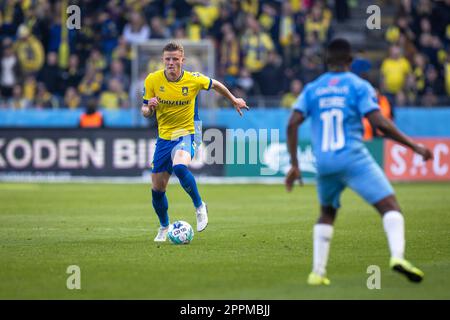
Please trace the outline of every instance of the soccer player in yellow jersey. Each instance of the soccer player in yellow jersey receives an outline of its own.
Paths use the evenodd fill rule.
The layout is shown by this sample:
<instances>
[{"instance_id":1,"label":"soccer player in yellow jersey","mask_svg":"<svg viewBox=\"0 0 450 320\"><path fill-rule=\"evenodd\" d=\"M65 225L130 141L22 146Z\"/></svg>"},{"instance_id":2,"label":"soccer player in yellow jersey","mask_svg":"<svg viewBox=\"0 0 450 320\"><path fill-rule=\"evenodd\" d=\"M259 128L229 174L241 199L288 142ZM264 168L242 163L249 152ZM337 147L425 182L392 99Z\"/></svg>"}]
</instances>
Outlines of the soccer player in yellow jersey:
<instances>
[{"instance_id":1,"label":"soccer player in yellow jersey","mask_svg":"<svg viewBox=\"0 0 450 320\"><path fill-rule=\"evenodd\" d=\"M181 185L191 198L196 209L197 231L203 231L208 224L207 205L201 198L194 177L188 169L189 164L198 145L194 138L195 130L195 121L199 120L197 109L197 96L200 90L206 90L213 89L231 101L238 113L242 116L242 109L250 110L244 100L236 97L220 82L205 76L197 72L190 72L183 70L183 64L185 59L183 45L171 41L164 47L162 58L165 68L148 75L144 83L143 103L141 110L143 117L151 117L155 112L158 125L158 137L152 165L152 203L160 222L160 228L154 241L159 242L166 240L169 223L168 210L168 202L165 193L168 182L173 171L178 178Z\"/></svg>"}]
</instances>

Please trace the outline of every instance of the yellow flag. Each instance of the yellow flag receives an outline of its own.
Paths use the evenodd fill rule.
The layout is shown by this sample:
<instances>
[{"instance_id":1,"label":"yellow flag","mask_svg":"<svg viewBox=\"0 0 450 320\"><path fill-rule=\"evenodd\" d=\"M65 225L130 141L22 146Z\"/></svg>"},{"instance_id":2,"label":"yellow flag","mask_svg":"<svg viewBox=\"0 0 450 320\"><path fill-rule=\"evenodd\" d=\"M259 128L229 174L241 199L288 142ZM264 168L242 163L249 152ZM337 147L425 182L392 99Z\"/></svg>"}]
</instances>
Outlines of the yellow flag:
<instances>
[{"instance_id":1,"label":"yellow flag","mask_svg":"<svg viewBox=\"0 0 450 320\"><path fill-rule=\"evenodd\" d=\"M67 17L67 10L68 2L67 0L63 0L61 3L61 40L59 48L58 56L59 60L58 63L60 68L64 69L68 67L68 63L70 51L68 41L68 30L66 25Z\"/></svg>"}]
</instances>

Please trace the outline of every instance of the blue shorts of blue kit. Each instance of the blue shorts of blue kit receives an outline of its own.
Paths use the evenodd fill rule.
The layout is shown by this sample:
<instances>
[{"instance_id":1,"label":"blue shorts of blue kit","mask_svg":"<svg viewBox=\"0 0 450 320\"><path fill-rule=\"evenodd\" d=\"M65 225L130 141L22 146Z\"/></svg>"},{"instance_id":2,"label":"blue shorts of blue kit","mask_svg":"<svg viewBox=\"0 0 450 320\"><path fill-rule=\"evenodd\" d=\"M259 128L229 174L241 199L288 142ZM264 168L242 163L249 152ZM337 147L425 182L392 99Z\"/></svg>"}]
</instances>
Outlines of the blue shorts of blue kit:
<instances>
[{"instance_id":1,"label":"blue shorts of blue kit","mask_svg":"<svg viewBox=\"0 0 450 320\"><path fill-rule=\"evenodd\" d=\"M375 204L386 197L394 194L394 191L390 183L381 169L371 156L367 156L350 164L344 169L335 173L324 175L318 174L317 181L317 188L320 204L323 206L331 206L337 209L340 207L340 197L343 190L348 186L370 204Z\"/></svg>"},{"instance_id":2,"label":"blue shorts of blue kit","mask_svg":"<svg viewBox=\"0 0 450 320\"><path fill-rule=\"evenodd\" d=\"M172 174L173 170L173 163L172 161L176 151L181 150L187 151L191 156L193 158L198 145L194 138L194 134L183 136L173 140L168 140L157 138L156 146L151 167L152 169L152 173L165 172Z\"/></svg>"}]
</instances>

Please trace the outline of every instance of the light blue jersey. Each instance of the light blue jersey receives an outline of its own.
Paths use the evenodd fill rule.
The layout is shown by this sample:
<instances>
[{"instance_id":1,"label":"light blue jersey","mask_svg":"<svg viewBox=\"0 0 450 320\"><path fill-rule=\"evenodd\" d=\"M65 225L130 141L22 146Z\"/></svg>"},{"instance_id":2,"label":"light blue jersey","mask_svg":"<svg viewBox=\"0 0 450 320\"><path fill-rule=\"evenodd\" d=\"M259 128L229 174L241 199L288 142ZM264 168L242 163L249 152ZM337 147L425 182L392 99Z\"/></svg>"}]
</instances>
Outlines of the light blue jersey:
<instances>
[{"instance_id":1,"label":"light blue jersey","mask_svg":"<svg viewBox=\"0 0 450 320\"><path fill-rule=\"evenodd\" d=\"M307 86L294 104L293 109L300 112L306 117L311 117L312 141L313 152L315 156L318 175L318 186L319 196L322 205L331 205L339 208L339 197L345 186L349 186L357 192L368 202L374 203L393 192L392 188L380 168L375 162L362 142L363 131L362 118L372 111L379 109L375 90L369 83L350 72L327 72ZM372 187L367 187L367 183L372 183Z\"/></svg>"},{"instance_id":2,"label":"light blue jersey","mask_svg":"<svg viewBox=\"0 0 450 320\"><path fill-rule=\"evenodd\" d=\"M379 109L375 91L369 83L350 72L328 72L323 75L313 82L307 85L302 93L294 104L294 109L303 113L305 117L311 117L312 125L312 144L317 163L317 169L320 174L324 174L339 171L364 153L365 148L362 141L363 129L361 117L370 112Z\"/></svg>"}]
</instances>

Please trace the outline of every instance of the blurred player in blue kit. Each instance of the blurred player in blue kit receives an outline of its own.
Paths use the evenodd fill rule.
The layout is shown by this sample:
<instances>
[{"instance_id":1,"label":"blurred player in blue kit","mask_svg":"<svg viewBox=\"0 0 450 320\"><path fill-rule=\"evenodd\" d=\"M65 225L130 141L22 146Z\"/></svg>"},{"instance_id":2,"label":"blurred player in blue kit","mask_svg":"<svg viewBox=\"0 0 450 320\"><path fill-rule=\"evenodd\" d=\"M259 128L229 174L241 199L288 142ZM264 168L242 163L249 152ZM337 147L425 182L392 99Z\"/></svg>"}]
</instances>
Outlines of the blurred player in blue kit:
<instances>
[{"instance_id":1,"label":"blurred player in blue kit","mask_svg":"<svg viewBox=\"0 0 450 320\"><path fill-rule=\"evenodd\" d=\"M405 275L410 281L419 282L423 279L424 273L404 259L405 243L404 219L392 187L381 169L373 159L364 145L362 140L363 128L361 118L367 117L372 126L383 132L385 136L406 146L422 156L425 161L433 158L431 151L416 143L399 131L391 121L383 117L377 102L376 92L370 84L349 71L352 60L351 47L348 41L341 39L335 39L327 46L326 61L329 71L307 85L294 104L287 130L291 167L286 176L285 182L287 190L291 191L296 180L302 181L297 154L298 128L306 118L311 117L311 139L317 167L317 190L322 213L313 229L313 269L306 282L311 285L328 285L330 282L326 274L326 269L335 218L340 205L340 195L347 186L351 188L380 213L387 238L391 256L389 265L392 269Z\"/></svg>"}]
</instances>

